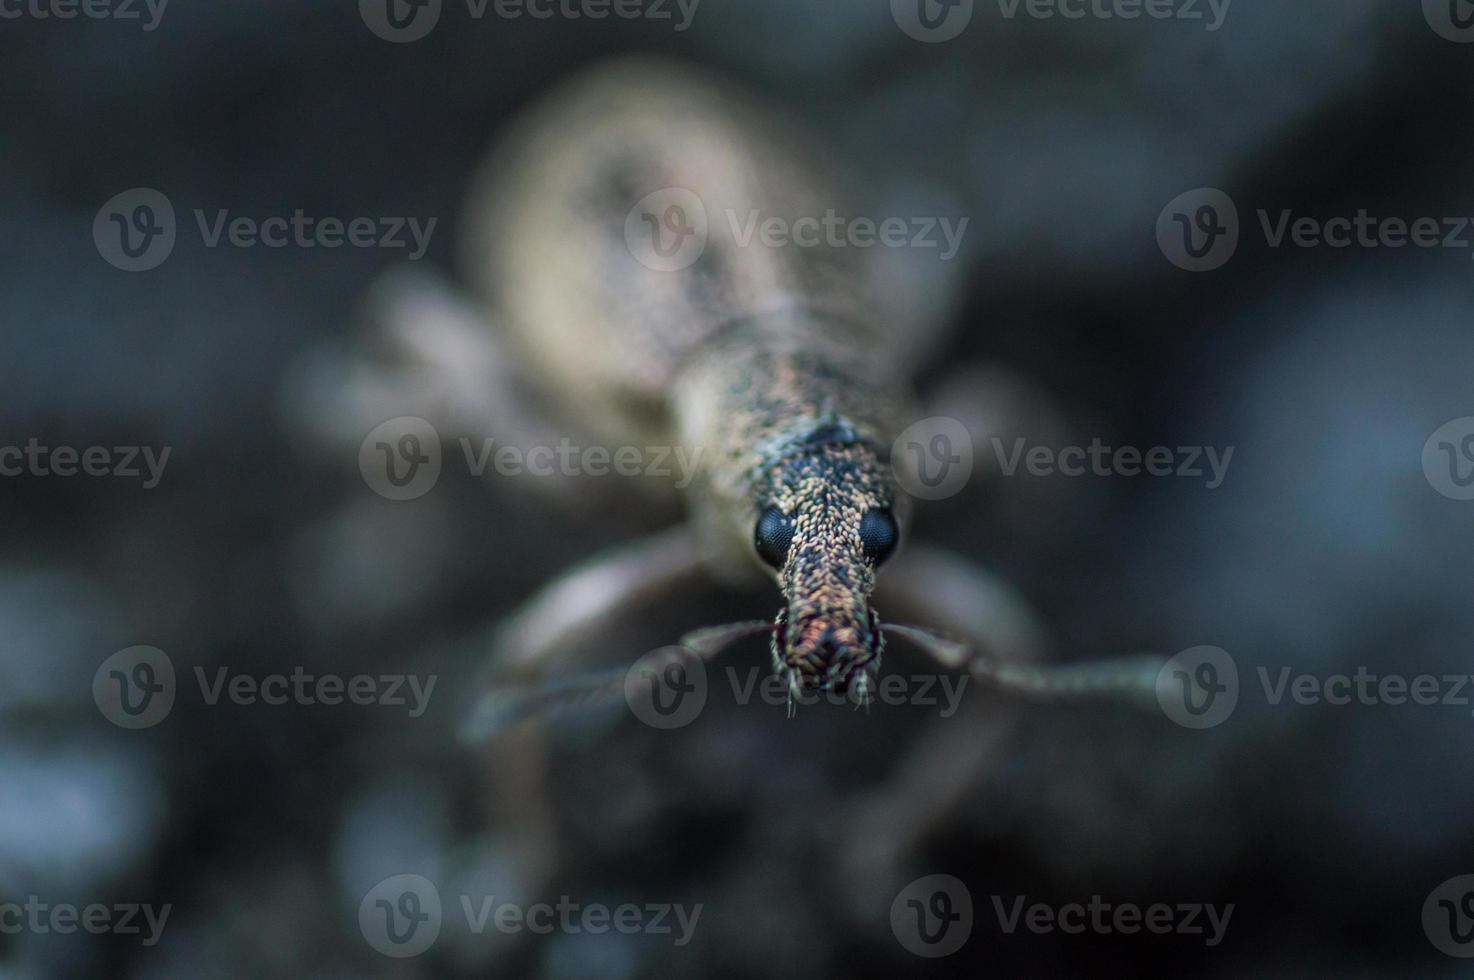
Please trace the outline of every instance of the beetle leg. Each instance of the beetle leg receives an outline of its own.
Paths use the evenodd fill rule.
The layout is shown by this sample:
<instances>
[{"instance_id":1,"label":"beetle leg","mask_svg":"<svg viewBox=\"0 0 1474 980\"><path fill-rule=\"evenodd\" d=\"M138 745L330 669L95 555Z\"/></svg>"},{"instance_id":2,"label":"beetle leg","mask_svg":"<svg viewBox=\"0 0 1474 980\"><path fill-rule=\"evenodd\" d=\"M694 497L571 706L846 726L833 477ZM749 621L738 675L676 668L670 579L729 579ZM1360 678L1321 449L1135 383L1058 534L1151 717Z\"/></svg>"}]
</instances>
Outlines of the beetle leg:
<instances>
[{"instance_id":1,"label":"beetle leg","mask_svg":"<svg viewBox=\"0 0 1474 980\"><path fill-rule=\"evenodd\" d=\"M367 293L364 336L360 341L314 348L301 358L282 395L291 421L317 440L332 446L355 446L379 424L402 415L423 418L435 427L448 449L458 437L485 448L493 438L496 446L554 446L569 435L569 427L558 423L546 397L529 380L504 335L480 306L442 276L426 270L397 268L379 277ZM573 481L564 478L503 482L546 490L565 491Z\"/></svg>"},{"instance_id":2,"label":"beetle leg","mask_svg":"<svg viewBox=\"0 0 1474 980\"><path fill-rule=\"evenodd\" d=\"M1026 699L1114 701L1155 708L1155 681L1164 659L1145 656L1053 666L1039 664L1046 647L1044 628L1023 597L1006 582L955 554L922 546L899 554L887 569L883 609L889 620L897 613L928 625L928 629L884 624L882 630L922 648L942 668L967 671L983 687ZM929 724L884 789L855 801L853 832L845 846L843 868L853 881L892 882L936 827L945 822L967 796L981 771L993 761L1017 713L999 710L996 702L980 703L977 698L964 698L958 714ZM941 637L929 627L933 626L962 640Z\"/></svg>"},{"instance_id":3,"label":"beetle leg","mask_svg":"<svg viewBox=\"0 0 1474 980\"><path fill-rule=\"evenodd\" d=\"M498 627L492 640L487 683L477 693L478 700L465 730L468 738L478 738L507 724L505 692L510 683L522 687L543 684L549 702L577 700L581 689L601 686L588 675L577 677L577 656L597 648L599 638L608 636L617 619L642 605L675 595L694 576L701 575L710 556L697 534L682 525L598 555L551 581ZM544 679L573 668L573 678L544 684ZM556 694L555 685L564 685L563 694Z\"/></svg>"}]
</instances>

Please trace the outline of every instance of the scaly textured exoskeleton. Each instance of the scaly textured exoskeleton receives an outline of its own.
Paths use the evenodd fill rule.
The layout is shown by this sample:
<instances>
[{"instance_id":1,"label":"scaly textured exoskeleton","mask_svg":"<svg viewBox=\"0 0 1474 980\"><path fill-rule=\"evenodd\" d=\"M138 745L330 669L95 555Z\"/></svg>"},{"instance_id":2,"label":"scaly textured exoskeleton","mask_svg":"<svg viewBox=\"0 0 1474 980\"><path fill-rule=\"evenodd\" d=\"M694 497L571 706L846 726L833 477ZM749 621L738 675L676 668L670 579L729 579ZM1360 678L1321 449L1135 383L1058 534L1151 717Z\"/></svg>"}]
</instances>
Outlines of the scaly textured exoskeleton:
<instances>
[{"instance_id":1,"label":"scaly textured exoskeleton","mask_svg":"<svg viewBox=\"0 0 1474 980\"><path fill-rule=\"evenodd\" d=\"M513 127L476 182L465 262L486 303L497 308L518 356L573 420L613 441L679 444L701 465L687 495L692 541L647 553L636 575L624 555L618 583L594 565L557 584L504 630L498 662L525 670L598 620L583 614L559 630L570 608L620 609L618 595L645 595L651 581L677 581L694 566L753 564L773 576L785 600L769 632L774 662L794 696L814 687L849 692L863 702L873 686L883 644L882 625L870 604L880 567L897 549L910 510L889 458L896 435L917 416L909 381L910 369L934 342L937 325L906 309L877 249L767 243L755 232L759 223L847 213L846 182L796 126L702 73L657 62L637 61L609 65L564 86ZM996 686L1037 694L1152 692L1148 661L1050 671L992 669L967 648L914 628L906 636ZM641 260L642 235L674 251L683 235L701 235L699 254L686 264ZM1013 623L1029 621L1007 590L976 571L971 601L993 608L1011 605ZM974 622L967 610L946 610L919 588L909 593L946 626ZM509 689L497 686L474 731L496 727ZM922 556L911 572L933 574L948 561ZM576 690L561 682L546 695L555 701ZM720 637L733 639L757 629L741 623Z\"/></svg>"},{"instance_id":2,"label":"scaly textured exoskeleton","mask_svg":"<svg viewBox=\"0 0 1474 980\"><path fill-rule=\"evenodd\" d=\"M1151 658L1039 667L1044 632L1017 592L970 561L924 545L900 549L911 507L890 459L896 435L920 415L908 381L945 321L932 279L898 273L893 249L766 243L758 225L849 213L846 183L800 129L699 71L642 59L604 66L559 88L512 126L474 183L461 256L469 298L428 275L392 273L375 292L373 312L392 363L387 371L359 364L346 373L336 413L314 401L313 424L337 435L360 434L388 416L417 414L455 429L549 444L572 427L616 445L674 446L699 465L684 495L687 523L589 560L548 585L498 628L488 689L481 691L465 732L481 740L551 706L617 693L626 671L592 675L573 661L625 610L675 596L695 575L765 571L783 594L777 617L701 630L684 637L672 656L708 659L743 637L766 634L793 703L806 690L842 691L863 704L872 692L887 631L927 650L945 670L962 670L995 689L1036 697L1120 696L1153 704L1159 659ZM991 743L979 730L955 725L929 744L926 764L902 772L893 791L867 808L866 825L885 827L900 848L955 798ZM883 573L886 602L929 628L882 624L870 600ZM524 740L500 768L536 782L538 753ZM547 837L546 821L528 817L525 835ZM690 262L666 261L698 234Z\"/></svg>"},{"instance_id":3,"label":"scaly textured exoskeleton","mask_svg":"<svg viewBox=\"0 0 1474 980\"><path fill-rule=\"evenodd\" d=\"M1035 665L1043 632L1014 591L971 563L926 547L900 550L910 508L891 458L893 441L918 414L908 378L937 341L939 304L920 295L935 283L896 273L893 250L767 240L759 230L774 220L790 228L826 215L855 214L845 179L799 128L702 72L647 59L603 66L562 86L511 126L473 184L461 261L476 296L466 299L426 275L390 277L376 297L384 333L404 361L397 376L361 378L357 406L388 402L463 428L476 423L550 434L574 426L616 445L667 445L697 462L695 478L684 490L687 525L594 559L551 584L499 629L492 683L467 729L478 738L551 704L618 690L617 677L570 679L553 669L632 604L673 594L699 571L765 570L783 594L776 618L699 631L682 641L689 657L710 657L741 637L765 632L793 700L811 689L843 691L864 703L873 689L886 631L919 645L941 663L998 689L1037 697L1124 696L1153 703L1158 659L1145 658L1048 668ZM930 628L886 626L870 603L882 570L894 578L890 593ZM558 412L559 423L526 409L536 399Z\"/></svg>"}]
</instances>

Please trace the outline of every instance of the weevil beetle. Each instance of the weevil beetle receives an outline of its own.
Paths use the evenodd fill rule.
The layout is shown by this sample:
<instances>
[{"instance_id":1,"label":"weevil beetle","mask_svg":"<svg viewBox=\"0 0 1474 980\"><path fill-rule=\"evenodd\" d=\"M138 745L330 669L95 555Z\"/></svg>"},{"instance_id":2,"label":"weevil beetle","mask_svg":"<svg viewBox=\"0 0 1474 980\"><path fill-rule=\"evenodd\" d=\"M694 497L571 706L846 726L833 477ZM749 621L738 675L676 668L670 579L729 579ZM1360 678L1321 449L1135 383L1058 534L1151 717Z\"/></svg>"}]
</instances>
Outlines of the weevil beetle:
<instances>
[{"instance_id":1,"label":"weevil beetle","mask_svg":"<svg viewBox=\"0 0 1474 980\"><path fill-rule=\"evenodd\" d=\"M918 295L895 289L885 249L771 242L750 233L755 221L786 224L845 211L845 179L808 137L778 114L697 70L644 58L605 65L558 88L512 125L473 183L461 260L476 299L462 299L421 278L381 296L396 336L440 366L448 392L457 385L501 427L528 413L490 404L527 377L564 418L614 445L678 445L700 464L686 492L688 524L591 561L549 585L502 628L494 657L496 673L467 731L478 738L549 704L619 687L611 679L545 681L550 663L635 601L676 589L701 569L756 568L775 581L783 600L775 618L698 631L681 641L691 657L710 657L744 636L767 633L773 661L793 697L817 689L847 692L863 703L873 688L887 632L914 642L941 662L1003 690L1038 696L1128 695L1151 703L1159 660L1150 657L1047 668L1011 661L1038 630L1013 592L976 567L932 549L903 550L911 505L890 459L896 435L919 415L908 376L934 341L937 326L904 307ZM927 628L882 624L870 600L881 571L893 573L921 616L976 626L960 643Z\"/></svg>"}]
</instances>

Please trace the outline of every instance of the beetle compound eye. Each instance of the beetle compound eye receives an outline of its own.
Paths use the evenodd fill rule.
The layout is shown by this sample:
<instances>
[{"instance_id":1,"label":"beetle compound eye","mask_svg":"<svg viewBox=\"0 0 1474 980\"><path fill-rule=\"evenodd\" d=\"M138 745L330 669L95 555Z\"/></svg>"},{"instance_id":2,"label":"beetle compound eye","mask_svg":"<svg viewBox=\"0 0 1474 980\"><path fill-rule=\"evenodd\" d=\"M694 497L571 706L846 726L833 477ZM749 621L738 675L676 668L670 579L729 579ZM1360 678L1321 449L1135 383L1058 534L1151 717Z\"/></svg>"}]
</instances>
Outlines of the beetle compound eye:
<instances>
[{"instance_id":1,"label":"beetle compound eye","mask_svg":"<svg viewBox=\"0 0 1474 980\"><path fill-rule=\"evenodd\" d=\"M775 506L770 506L761 513L755 527L754 539L757 552L765 562L775 568L781 568L786 560L794 533L794 525L791 519Z\"/></svg>"},{"instance_id":2,"label":"beetle compound eye","mask_svg":"<svg viewBox=\"0 0 1474 980\"><path fill-rule=\"evenodd\" d=\"M880 564L894 551L899 539L899 531L893 516L887 509L873 509L863 515L860 525L860 535L863 551L866 558L876 565Z\"/></svg>"}]
</instances>

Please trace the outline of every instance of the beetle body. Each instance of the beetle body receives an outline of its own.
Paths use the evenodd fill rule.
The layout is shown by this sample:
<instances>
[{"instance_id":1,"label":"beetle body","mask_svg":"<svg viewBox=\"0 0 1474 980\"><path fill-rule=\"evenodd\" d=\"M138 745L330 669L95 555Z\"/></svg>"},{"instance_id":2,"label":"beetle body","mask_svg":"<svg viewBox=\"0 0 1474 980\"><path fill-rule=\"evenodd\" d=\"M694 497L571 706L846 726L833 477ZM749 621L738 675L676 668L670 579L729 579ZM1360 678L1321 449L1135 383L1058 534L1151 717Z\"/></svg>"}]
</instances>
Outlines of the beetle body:
<instances>
[{"instance_id":1,"label":"beetle body","mask_svg":"<svg viewBox=\"0 0 1474 980\"><path fill-rule=\"evenodd\" d=\"M476 182L465 259L472 281L499 310L535 377L577 421L611 441L681 445L699 465L689 493L693 519L722 554L766 567L786 596L774 634L774 658L793 687L846 686L876 669L882 641L868 603L878 564L894 549L905 507L889 466L890 447L910 404L899 353L906 341L871 291L873 261L860 249L796 234L845 211L841 179L795 127L700 73L655 62L620 62L564 86L515 126ZM775 227L793 232L774 242L766 232Z\"/></svg>"}]
</instances>

